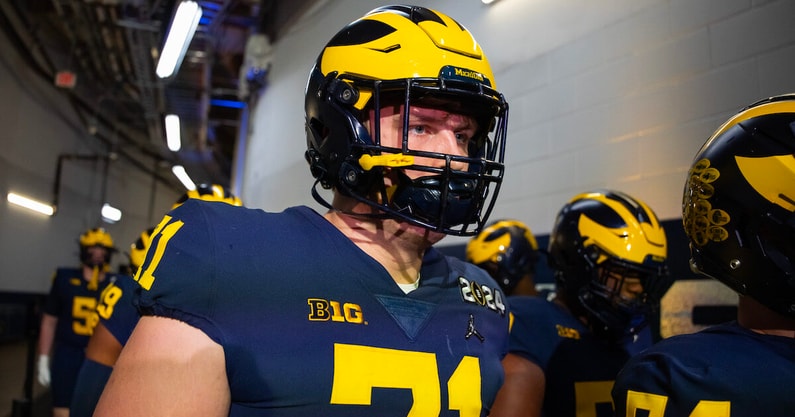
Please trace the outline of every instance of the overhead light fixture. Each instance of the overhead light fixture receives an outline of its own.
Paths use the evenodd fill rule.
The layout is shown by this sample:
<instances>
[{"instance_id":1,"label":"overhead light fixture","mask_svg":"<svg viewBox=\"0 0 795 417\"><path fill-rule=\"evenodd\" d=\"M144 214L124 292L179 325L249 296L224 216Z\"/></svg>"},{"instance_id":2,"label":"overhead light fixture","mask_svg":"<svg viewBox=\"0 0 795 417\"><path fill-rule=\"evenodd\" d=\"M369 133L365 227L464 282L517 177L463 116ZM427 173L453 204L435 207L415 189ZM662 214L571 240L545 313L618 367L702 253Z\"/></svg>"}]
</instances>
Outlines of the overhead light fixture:
<instances>
[{"instance_id":1,"label":"overhead light fixture","mask_svg":"<svg viewBox=\"0 0 795 417\"><path fill-rule=\"evenodd\" d=\"M172 171L186 189L191 190L195 190L196 186L187 173L184 167L180 165L176 165L172 167Z\"/></svg>"},{"instance_id":2,"label":"overhead light fixture","mask_svg":"<svg viewBox=\"0 0 795 417\"><path fill-rule=\"evenodd\" d=\"M181 141L180 120L178 116L173 114L165 115L165 129L167 145L170 150L175 152L181 150Z\"/></svg>"},{"instance_id":3,"label":"overhead light fixture","mask_svg":"<svg viewBox=\"0 0 795 417\"><path fill-rule=\"evenodd\" d=\"M101 215L103 220L109 223L113 223L117 222L121 220L122 214L121 210L112 206L108 203L104 203L101 210Z\"/></svg>"},{"instance_id":4,"label":"overhead light fixture","mask_svg":"<svg viewBox=\"0 0 795 417\"><path fill-rule=\"evenodd\" d=\"M496 2L498 0L481 0L482 3L486 5L489 5Z\"/></svg>"},{"instance_id":5,"label":"overhead light fixture","mask_svg":"<svg viewBox=\"0 0 795 417\"><path fill-rule=\"evenodd\" d=\"M43 203L27 197L11 192L7 193L7 201L18 206L31 210L44 215L51 216L54 214L55 210L53 206L48 204Z\"/></svg>"},{"instance_id":6,"label":"overhead light fixture","mask_svg":"<svg viewBox=\"0 0 795 417\"><path fill-rule=\"evenodd\" d=\"M194 1L182 1L179 5L170 26L156 69L157 76L161 78L167 78L176 73L183 59L193 37L202 15L202 10L198 3Z\"/></svg>"}]
</instances>

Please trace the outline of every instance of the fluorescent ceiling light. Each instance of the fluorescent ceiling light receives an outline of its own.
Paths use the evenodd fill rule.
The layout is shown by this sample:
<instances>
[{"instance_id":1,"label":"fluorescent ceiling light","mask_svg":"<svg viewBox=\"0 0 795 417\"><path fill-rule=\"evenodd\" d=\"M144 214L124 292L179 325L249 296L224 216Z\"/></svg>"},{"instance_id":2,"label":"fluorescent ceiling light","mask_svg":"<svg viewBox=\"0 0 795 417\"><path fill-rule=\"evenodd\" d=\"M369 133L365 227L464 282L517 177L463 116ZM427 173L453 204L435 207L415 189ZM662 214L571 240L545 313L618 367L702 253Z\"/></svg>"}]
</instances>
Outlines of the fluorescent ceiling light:
<instances>
[{"instance_id":1,"label":"fluorescent ceiling light","mask_svg":"<svg viewBox=\"0 0 795 417\"><path fill-rule=\"evenodd\" d=\"M120 221L122 216L122 211L112 206L107 203L104 203L101 210L101 215L103 220L110 223L114 223Z\"/></svg>"},{"instance_id":2,"label":"fluorescent ceiling light","mask_svg":"<svg viewBox=\"0 0 795 417\"><path fill-rule=\"evenodd\" d=\"M196 186L195 184L188 175L186 171L183 166L179 165L172 166L172 171L175 175L185 187L186 189L191 190L195 190Z\"/></svg>"},{"instance_id":3,"label":"fluorescent ceiling light","mask_svg":"<svg viewBox=\"0 0 795 417\"><path fill-rule=\"evenodd\" d=\"M177 70L180 65L189 46L202 15L202 8L194 1L182 1L179 5L173 19L161 54L156 69L157 76L161 78L167 78L173 75Z\"/></svg>"},{"instance_id":4,"label":"fluorescent ceiling light","mask_svg":"<svg viewBox=\"0 0 795 417\"><path fill-rule=\"evenodd\" d=\"M11 203L28 209L48 216L52 216L54 214L55 210L53 206L10 192L7 195L7 201Z\"/></svg>"},{"instance_id":5,"label":"fluorescent ceiling light","mask_svg":"<svg viewBox=\"0 0 795 417\"><path fill-rule=\"evenodd\" d=\"M181 150L181 143L180 120L178 116L173 114L165 115L165 126L167 145L170 150L175 152Z\"/></svg>"}]
</instances>

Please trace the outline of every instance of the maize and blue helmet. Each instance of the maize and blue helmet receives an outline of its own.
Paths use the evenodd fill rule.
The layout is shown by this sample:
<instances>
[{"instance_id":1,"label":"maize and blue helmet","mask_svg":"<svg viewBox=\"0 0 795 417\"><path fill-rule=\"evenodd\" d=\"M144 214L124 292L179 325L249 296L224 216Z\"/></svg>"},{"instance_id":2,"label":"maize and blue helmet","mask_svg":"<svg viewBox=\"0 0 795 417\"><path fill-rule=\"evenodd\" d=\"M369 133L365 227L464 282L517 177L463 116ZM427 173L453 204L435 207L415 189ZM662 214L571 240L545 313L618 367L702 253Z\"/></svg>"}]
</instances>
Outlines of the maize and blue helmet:
<instances>
[{"instance_id":1,"label":"maize and blue helmet","mask_svg":"<svg viewBox=\"0 0 795 417\"><path fill-rule=\"evenodd\" d=\"M355 199L377 209L382 217L391 217L443 233L465 236L475 235L485 223L496 199L503 175L508 106L502 94L497 91L490 66L480 46L466 28L445 14L424 7L393 5L377 8L339 31L323 49L310 73L305 96L307 143L306 158L316 182L312 188L314 199L326 206L331 207L316 191L317 184ZM410 106L445 103L445 109L472 117L478 122L478 130L470 143L467 157L412 149L409 145L407 126ZM386 105L403 105L403 145L399 149L381 146L379 112ZM437 166L414 164L415 157L443 161ZM371 110L375 112L373 132L368 131L365 120ZM422 171L424 176L414 179L400 174L406 170ZM386 185L383 177L389 173L398 177L397 185ZM467 163L467 171L451 169L451 162Z\"/></svg>"}]
</instances>

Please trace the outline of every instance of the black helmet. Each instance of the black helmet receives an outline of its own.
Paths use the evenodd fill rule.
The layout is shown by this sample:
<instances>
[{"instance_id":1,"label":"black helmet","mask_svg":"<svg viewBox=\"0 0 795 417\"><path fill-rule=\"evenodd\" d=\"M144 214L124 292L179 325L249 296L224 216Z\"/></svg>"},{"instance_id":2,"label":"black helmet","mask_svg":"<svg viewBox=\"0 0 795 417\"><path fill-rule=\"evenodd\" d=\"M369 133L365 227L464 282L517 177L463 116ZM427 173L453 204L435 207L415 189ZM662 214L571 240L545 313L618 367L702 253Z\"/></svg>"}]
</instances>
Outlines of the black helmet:
<instances>
[{"instance_id":1,"label":"black helmet","mask_svg":"<svg viewBox=\"0 0 795 417\"><path fill-rule=\"evenodd\" d=\"M486 228L468 242L466 249L466 257L468 261L488 271L501 287L506 295L510 295L520 280L535 271L535 266L539 258L537 241L529 228L523 223L517 220L500 220Z\"/></svg>"},{"instance_id":2,"label":"black helmet","mask_svg":"<svg viewBox=\"0 0 795 417\"><path fill-rule=\"evenodd\" d=\"M795 206L795 93L770 98L756 102L733 116L710 137L695 156L684 190L683 203L683 224L690 242L691 256L691 267L694 271L717 279L740 294L749 296L778 313L795 317Z\"/></svg>"},{"instance_id":3,"label":"black helmet","mask_svg":"<svg viewBox=\"0 0 795 417\"><path fill-rule=\"evenodd\" d=\"M617 338L636 333L645 326L648 314L657 308L660 299L670 285L666 263L667 253L667 241L665 233L656 215L646 204L621 192L606 190L598 190L574 196L559 212L551 234L548 250L548 261L554 272L558 290L563 292L575 314L587 316L595 331ZM639 278L644 291L632 300L620 296L621 286L627 277ZM610 277L623 277L615 283Z\"/></svg>"},{"instance_id":4,"label":"black helmet","mask_svg":"<svg viewBox=\"0 0 795 417\"><path fill-rule=\"evenodd\" d=\"M507 102L495 88L491 68L482 50L469 31L447 15L423 7L393 5L377 8L339 31L323 49L310 73L305 95L307 145L306 158L316 182L312 189L314 198L324 206L331 207L316 191L317 184L355 199L377 209L380 216L391 217L444 233L465 236L475 235L486 221L495 201L504 171L503 159L507 124ZM454 106L450 111L465 114L477 121L478 128L468 144L468 156L413 150L407 140L409 107L419 104L441 102ZM387 104L403 107L403 145L398 147L383 146L381 142L380 111ZM434 160L440 167L415 163L415 158ZM407 170L423 172L423 177L412 179L403 173ZM395 184L384 184L387 172L397 177ZM365 120L374 112L372 132L368 131ZM452 169L451 163L468 165L467 171Z\"/></svg>"}]
</instances>

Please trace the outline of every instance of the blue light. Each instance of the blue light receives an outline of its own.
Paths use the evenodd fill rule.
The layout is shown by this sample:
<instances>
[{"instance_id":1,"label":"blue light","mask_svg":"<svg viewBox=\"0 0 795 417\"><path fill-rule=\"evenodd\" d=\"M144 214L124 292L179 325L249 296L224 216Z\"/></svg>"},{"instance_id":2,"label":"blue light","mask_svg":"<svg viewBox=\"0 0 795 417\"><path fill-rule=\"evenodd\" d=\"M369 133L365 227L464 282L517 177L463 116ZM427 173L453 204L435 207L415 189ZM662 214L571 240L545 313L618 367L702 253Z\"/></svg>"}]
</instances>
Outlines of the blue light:
<instances>
[{"instance_id":1,"label":"blue light","mask_svg":"<svg viewBox=\"0 0 795 417\"><path fill-rule=\"evenodd\" d=\"M223 107L241 109L245 107L247 103L243 102L234 100L214 99L210 99L210 105L219 107Z\"/></svg>"}]
</instances>

